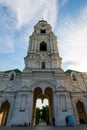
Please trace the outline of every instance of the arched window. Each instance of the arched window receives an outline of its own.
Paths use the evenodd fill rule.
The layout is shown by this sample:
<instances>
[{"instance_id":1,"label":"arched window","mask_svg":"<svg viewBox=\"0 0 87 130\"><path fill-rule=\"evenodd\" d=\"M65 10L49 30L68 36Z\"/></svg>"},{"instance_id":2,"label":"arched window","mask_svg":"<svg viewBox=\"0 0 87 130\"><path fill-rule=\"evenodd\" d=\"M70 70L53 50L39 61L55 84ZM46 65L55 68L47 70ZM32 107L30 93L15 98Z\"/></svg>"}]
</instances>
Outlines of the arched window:
<instances>
[{"instance_id":1,"label":"arched window","mask_svg":"<svg viewBox=\"0 0 87 130\"><path fill-rule=\"evenodd\" d=\"M43 43L40 43L40 51L47 51L47 44L45 42L41 42Z\"/></svg>"},{"instance_id":2,"label":"arched window","mask_svg":"<svg viewBox=\"0 0 87 130\"><path fill-rule=\"evenodd\" d=\"M73 81L77 81L76 77L73 73L72 77Z\"/></svg>"},{"instance_id":3,"label":"arched window","mask_svg":"<svg viewBox=\"0 0 87 130\"><path fill-rule=\"evenodd\" d=\"M77 76L78 76L76 72L72 72L71 74L71 78L73 81L77 81Z\"/></svg>"},{"instance_id":4,"label":"arched window","mask_svg":"<svg viewBox=\"0 0 87 130\"><path fill-rule=\"evenodd\" d=\"M10 80L14 80L14 74L11 74Z\"/></svg>"},{"instance_id":5,"label":"arched window","mask_svg":"<svg viewBox=\"0 0 87 130\"><path fill-rule=\"evenodd\" d=\"M42 69L45 69L45 62L42 62Z\"/></svg>"},{"instance_id":6,"label":"arched window","mask_svg":"<svg viewBox=\"0 0 87 130\"><path fill-rule=\"evenodd\" d=\"M46 33L46 32L45 28L43 31L41 28L41 33Z\"/></svg>"},{"instance_id":7,"label":"arched window","mask_svg":"<svg viewBox=\"0 0 87 130\"><path fill-rule=\"evenodd\" d=\"M83 115L86 115L85 107L83 102L79 101L76 103L77 113L78 111L79 120L81 124L87 122L87 120L86 116Z\"/></svg>"}]
</instances>

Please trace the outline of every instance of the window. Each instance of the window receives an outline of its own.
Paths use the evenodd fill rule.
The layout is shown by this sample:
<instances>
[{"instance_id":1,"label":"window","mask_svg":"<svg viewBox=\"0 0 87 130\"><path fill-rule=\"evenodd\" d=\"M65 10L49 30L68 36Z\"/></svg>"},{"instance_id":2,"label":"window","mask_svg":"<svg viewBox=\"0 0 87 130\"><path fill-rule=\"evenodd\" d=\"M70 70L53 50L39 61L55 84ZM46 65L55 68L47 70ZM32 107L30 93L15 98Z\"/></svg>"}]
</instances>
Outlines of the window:
<instances>
[{"instance_id":1,"label":"window","mask_svg":"<svg viewBox=\"0 0 87 130\"><path fill-rule=\"evenodd\" d=\"M45 42L41 42L43 43L40 43L40 51L47 51L47 44Z\"/></svg>"},{"instance_id":2,"label":"window","mask_svg":"<svg viewBox=\"0 0 87 130\"><path fill-rule=\"evenodd\" d=\"M21 96L20 103L20 111L25 111L25 108L27 100L27 96L22 94Z\"/></svg>"},{"instance_id":3,"label":"window","mask_svg":"<svg viewBox=\"0 0 87 130\"><path fill-rule=\"evenodd\" d=\"M60 95L59 99L61 100L59 100L61 109L62 112L66 112L67 110L67 104L66 99L66 95Z\"/></svg>"},{"instance_id":4,"label":"window","mask_svg":"<svg viewBox=\"0 0 87 130\"><path fill-rule=\"evenodd\" d=\"M77 81L76 76L74 75L72 75L73 81Z\"/></svg>"},{"instance_id":5,"label":"window","mask_svg":"<svg viewBox=\"0 0 87 130\"><path fill-rule=\"evenodd\" d=\"M15 80L16 75L15 71L10 71L12 72L8 73L8 80L12 81Z\"/></svg>"},{"instance_id":6,"label":"window","mask_svg":"<svg viewBox=\"0 0 87 130\"><path fill-rule=\"evenodd\" d=\"M45 62L42 62L42 69L45 69Z\"/></svg>"},{"instance_id":7,"label":"window","mask_svg":"<svg viewBox=\"0 0 87 130\"><path fill-rule=\"evenodd\" d=\"M14 80L14 74L12 74L10 78L10 80Z\"/></svg>"},{"instance_id":8,"label":"window","mask_svg":"<svg viewBox=\"0 0 87 130\"><path fill-rule=\"evenodd\" d=\"M72 72L71 74L71 78L73 81L77 81L77 76L78 76L76 72Z\"/></svg>"},{"instance_id":9,"label":"window","mask_svg":"<svg viewBox=\"0 0 87 130\"><path fill-rule=\"evenodd\" d=\"M41 33L46 33L46 32L45 28L43 31L41 28Z\"/></svg>"}]
</instances>

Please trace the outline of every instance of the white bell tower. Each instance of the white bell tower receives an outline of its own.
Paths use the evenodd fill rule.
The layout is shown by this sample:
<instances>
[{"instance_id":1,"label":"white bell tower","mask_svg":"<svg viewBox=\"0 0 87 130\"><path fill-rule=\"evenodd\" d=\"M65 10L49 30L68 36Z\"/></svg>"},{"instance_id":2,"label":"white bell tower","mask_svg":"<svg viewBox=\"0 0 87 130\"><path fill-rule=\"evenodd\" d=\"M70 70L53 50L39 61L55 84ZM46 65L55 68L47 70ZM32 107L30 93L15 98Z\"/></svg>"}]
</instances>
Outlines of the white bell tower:
<instances>
[{"instance_id":1,"label":"white bell tower","mask_svg":"<svg viewBox=\"0 0 87 130\"><path fill-rule=\"evenodd\" d=\"M24 59L25 61L25 67L24 72L37 71L52 71L61 70L61 62L62 58L59 55L59 53L57 43L57 38L52 31L52 29L51 25L46 22L48 21L42 20L38 22L34 27L34 31L30 37L29 38L29 45L27 55Z\"/></svg>"}]
</instances>

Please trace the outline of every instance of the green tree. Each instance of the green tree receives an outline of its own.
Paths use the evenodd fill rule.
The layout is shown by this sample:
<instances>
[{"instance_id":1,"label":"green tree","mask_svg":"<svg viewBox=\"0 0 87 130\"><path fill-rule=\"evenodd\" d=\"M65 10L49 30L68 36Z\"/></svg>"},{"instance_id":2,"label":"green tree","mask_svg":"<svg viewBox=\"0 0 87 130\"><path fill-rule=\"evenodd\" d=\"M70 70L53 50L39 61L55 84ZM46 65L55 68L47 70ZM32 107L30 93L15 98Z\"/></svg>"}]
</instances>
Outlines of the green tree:
<instances>
[{"instance_id":1,"label":"green tree","mask_svg":"<svg viewBox=\"0 0 87 130\"><path fill-rule=\"evenodd\" d=\"M48 106L44 106L42 109L42 117L44 121L48 124L49 124L49 107Z\"/></svg>"},{"instance_id":2,"label":"green tree","mask_svg":"<svg viewBox=\"0 0 87 130\"><path fill-rule=\"evenodd\" d=\"M36 124L39 124L40 114L40 110L41 112L40 108L36 108Z\"/></svg>"},{"instance_id":3,"label":"green tree","mask_svg":"<svg viewBox=\"0 0 87 130\"><path fill-rule=\"evenodd\" d=\"M41 119L47 123L48 125L49 123L49 106L43 106L43 108L42 109L38 108L36 108L36 124L39 124L39 120Z\"/></svg>"}]
</instances>

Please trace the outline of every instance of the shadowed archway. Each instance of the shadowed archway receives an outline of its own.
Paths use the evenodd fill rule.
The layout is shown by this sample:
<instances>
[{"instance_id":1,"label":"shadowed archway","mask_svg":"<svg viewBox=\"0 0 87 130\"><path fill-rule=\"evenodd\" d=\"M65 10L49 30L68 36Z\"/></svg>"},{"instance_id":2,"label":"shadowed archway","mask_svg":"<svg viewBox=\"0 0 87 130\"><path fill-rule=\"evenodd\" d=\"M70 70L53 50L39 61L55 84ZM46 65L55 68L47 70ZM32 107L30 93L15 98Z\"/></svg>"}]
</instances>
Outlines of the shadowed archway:
<instances>
[{"instance_id":1,"label":"shadowed archway","mask_svg":"<svg viewBox=\"0 0 87 130\"><path fill-rule=\"evenodd\" d=\"M79 101L76 103L76 106L79 118L79 122L82 123L87 123L87 116L83 102Z\"/></svg>"},{"instance_id":2,"label":"shadowed archway","mask_svg":"<svg viewBox=\"0 0 87 130\"><path fill-rule=\"evenodd\" d=\"M0 126L2 126L6 125L8 114L10 108L10 104L7 100L1 104L0 111Z\"/></svg>"},{"instance_id":3,"label":"shadowed archway","mask_svg":"<svg viewBox=\"0 0 87 130\"><path fill-rule=\"evenodd\" d=\"M52 103L53 99L52 100L53 96L52 89L49 87L45 88L44 93L40 87L36 87L38 88L35 88L34 93L33 107L33 112L32 121L32 125L35 126L36 124L35 120L36 122L35 117L36 119L36 103L37 99L41 99L43 103L44 98L45 99L47 99L49 103L48 108L49 106L49 124L52 125L53 125L53 101Z\"/></svg>"}]
</instances>

